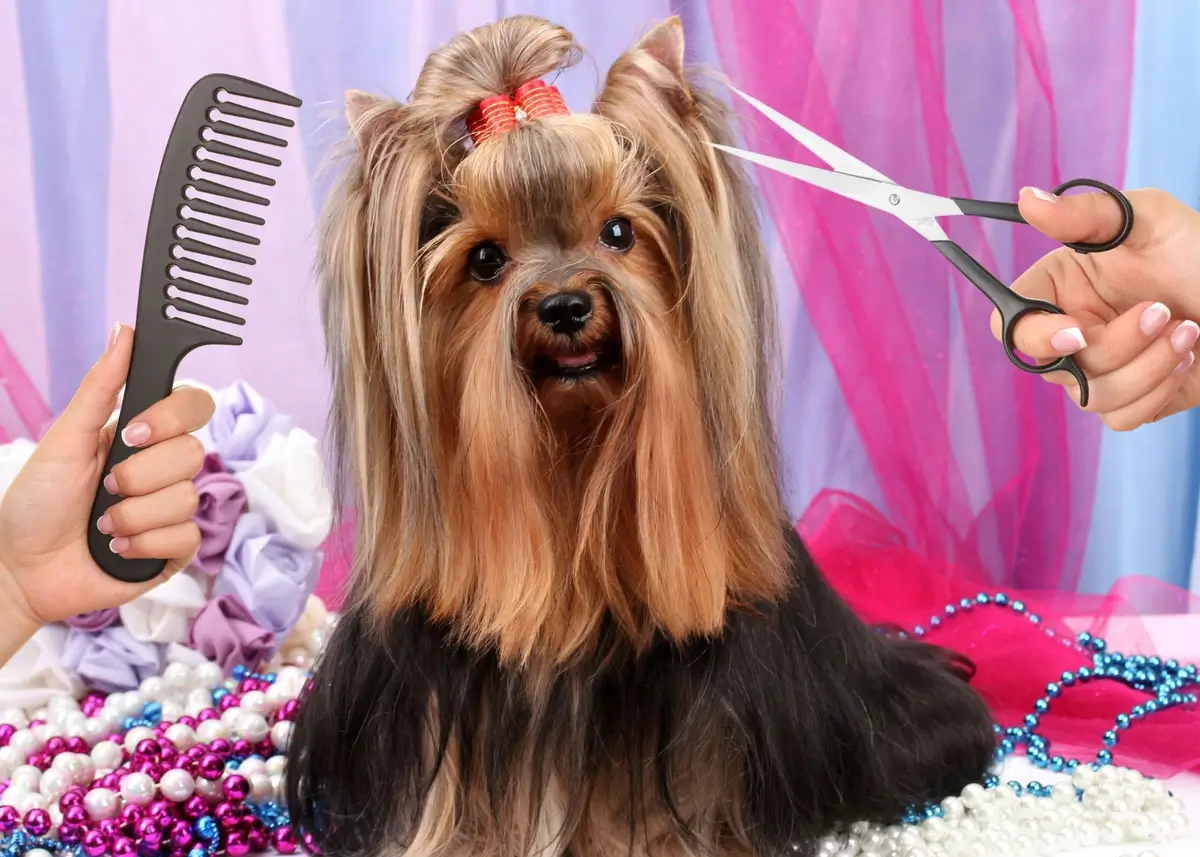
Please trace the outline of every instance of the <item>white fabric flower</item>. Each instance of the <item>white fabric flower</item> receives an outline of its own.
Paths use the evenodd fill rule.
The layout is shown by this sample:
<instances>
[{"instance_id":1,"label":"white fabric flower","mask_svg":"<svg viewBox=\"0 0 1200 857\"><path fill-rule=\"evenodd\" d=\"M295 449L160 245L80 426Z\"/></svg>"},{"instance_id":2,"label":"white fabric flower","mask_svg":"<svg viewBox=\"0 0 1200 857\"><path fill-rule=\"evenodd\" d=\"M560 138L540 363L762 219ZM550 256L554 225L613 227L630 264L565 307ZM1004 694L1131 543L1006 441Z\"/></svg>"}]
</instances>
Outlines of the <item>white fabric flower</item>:
<instances>
[{"instance_id":1,"label":"white fabric flower","mask_svg":"<svg viewBox=\"0 0 1200 857\"><path fill-rule=\"evenodd\" d=\"M302 429L295 428L284 434L277 434L271 437L257 460L246 469L236 474L245 486L249 510L260 514L273 523L278 532L301 548L314 549L320 546L330 532L333 519L333 501L324 484L322 461L317 440Z\"/></svg>"},{"instance_id":2,"label":"white fabric flower","mask_svg":"<svg viewBox=\"0 0 1200 857\"><path fill-rule=\"evenodd\" d=\"M0 497L2 497L36 447L35 442L22 438L18 438L9 443L0 446Z\"/></svg>"},{"instance_id":3,"label":"white fabric flower","mask_svg":"<svg viewBox=\"0 0 1200 857\"><path fill-rule=\"evenodd\" d=\"M119 609L121 622L136 641L166 643L182 643L187 639L189 627L193 618L205 604L207 580L200 572L188 569L175 574L167 581Z\"/></svg>"},{"instance_id":4,"label":"white fabric flower","mask_svg":"<svg viewBox=\"0 0 1200 857\"><path fill-rule=\"evenodd\" d=\"M77 673L61 664L70 630L66 625L56 624L43 627L0 669L0 705L30 710L46 705L52 697L65 694L77 697L81 696L85 688Z\"/></svg>"},{"instance_id":5,"label":"white fabric flower","mask_svg":"<svg viewBox=\"0 0 1200 857\"><path fill-rule=\"evenodd\" d=\"M323 601L317 595L310 595L307 600L304 611L301 616L288 635L281 647L281 651L286 651L296 648L303 648L307 646L310 632L314 630L324 630L330 622L331 615Z\"/></svg>"}]
</instances>

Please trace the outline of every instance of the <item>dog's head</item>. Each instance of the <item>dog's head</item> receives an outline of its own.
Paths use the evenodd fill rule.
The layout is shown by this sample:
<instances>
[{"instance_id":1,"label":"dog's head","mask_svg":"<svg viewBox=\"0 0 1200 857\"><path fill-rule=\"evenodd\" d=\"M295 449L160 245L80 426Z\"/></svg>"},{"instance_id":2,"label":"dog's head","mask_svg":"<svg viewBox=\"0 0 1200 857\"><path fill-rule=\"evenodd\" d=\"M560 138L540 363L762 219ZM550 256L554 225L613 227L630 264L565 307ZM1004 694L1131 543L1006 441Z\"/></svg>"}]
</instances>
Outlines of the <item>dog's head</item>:
<instances>
[{"instance_id":1,"label":"dog's head","mask_svg":"<svg viewBox=\"0 0 1200 857\"><path fill-rule=\"evenodd\" d=\"M335 378L334 428L357 497L360 546L355 593L382 616L417 602L477 644L496 644L505 658L565 660L587 648L608 616L638 643L659 632L676 639L719 631L728 603L770 596L783 584L782 512L769 397L774 318L771 287L747 187L730 161L706 144L731 141L721 102L690 85L683 72L683 31L677 18L663 22L616 62L591 113L570 114L558 103L523 103L520 92L554 100L556 91L537 81L574 62L578 52L570 33L540 19L516 16L460 35L429 57L408 104L352 93L346 101L354 142L353 164L326 208L321 251L325 323ZM501 119L481 114L500 104Z\"/></svg>"}]
</instances>

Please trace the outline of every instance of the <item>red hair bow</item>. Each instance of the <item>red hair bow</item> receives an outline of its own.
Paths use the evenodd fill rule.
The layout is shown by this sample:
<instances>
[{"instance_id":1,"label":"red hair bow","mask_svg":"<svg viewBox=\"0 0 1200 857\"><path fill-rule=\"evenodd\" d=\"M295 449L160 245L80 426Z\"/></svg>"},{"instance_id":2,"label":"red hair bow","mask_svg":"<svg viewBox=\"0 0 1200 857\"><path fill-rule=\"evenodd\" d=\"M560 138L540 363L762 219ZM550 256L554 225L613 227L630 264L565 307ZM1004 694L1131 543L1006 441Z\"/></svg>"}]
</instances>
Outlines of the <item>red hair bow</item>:
<instances>
[{"instance_id":1,"label":"red hair bow","mask_svg":"<svg viewBox=\"0 0 1200 857\"><path fill-rule=\"evenodd\" d=\"M467 123L472 141L476 145L493 136L511 130L520 121L550 116L565 115L569 112L557 87L545 83L541 79L529 81L517 88L512 95L495 95L483 100L468 118Z\"/></svg>"}]
</instances>

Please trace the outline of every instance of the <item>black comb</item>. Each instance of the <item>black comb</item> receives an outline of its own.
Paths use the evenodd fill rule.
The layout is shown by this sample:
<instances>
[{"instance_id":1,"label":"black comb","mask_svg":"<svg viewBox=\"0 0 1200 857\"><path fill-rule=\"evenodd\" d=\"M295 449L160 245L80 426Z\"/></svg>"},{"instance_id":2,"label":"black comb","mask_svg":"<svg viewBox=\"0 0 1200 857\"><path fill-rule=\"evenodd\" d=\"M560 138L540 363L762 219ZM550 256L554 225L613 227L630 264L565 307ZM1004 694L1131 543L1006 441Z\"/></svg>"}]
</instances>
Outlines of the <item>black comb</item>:
<instances>
[{"instance_id":1,"label":"black comb","mask_svg":"<svg viewBox=\"0 0 1200 857\"><path fill-rule=\"evenodd\" d=\"M212 242L211 238L253 247L261 242L244 230L265 225L263 218L233 206L236 202L253 206L268 206L268 199L237 187L236 183L274 186L275 180L261 173L282 165L279 159L247 146L286 147L287 141L250 125L295 126L292 119L220 98L225 95L298 109L300 98L233 75L217 74L204 77L189 89L174 123L160 167L151 208L142 264L133 353L116 431L103 474L138 451L123 444L119 435L132 419L171 393L180 360L195 348L208 344L241 345L242 339L223 330L207 326L205 320L241 326L243 317L194 300L190 296L233 305L247 305L247 297L227 290L225 284L249 286L252 279L226 265L254 265L254 258ZM89 519L88 542L92 558L110 576L129 583L150 580L162 572L165 560L124 558L109 549L111 537L97 530L97 520L122 498L111 495L100 484ZM198 261L197 256L209 257L213 263Z\"/></svg>"}]
</instances>

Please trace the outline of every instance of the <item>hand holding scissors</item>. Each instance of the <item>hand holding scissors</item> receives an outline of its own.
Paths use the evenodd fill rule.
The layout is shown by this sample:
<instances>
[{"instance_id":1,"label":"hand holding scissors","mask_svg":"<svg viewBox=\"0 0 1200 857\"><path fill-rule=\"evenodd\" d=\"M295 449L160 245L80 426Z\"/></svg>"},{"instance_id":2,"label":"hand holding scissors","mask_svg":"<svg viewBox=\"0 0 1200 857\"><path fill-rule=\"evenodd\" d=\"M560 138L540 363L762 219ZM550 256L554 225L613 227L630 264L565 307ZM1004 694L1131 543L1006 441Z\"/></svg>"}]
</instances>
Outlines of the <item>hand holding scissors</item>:
<instances>
[{"instance_id":1,"label":"hand holding scissors","mask_svg":"<svg viewBox=\"0 0 1200 857\"><path fill-rule=\"evenodd\" d=\"M830 171L713 143L716 148L748 161L823 188L898 217L928 240L993 303L1000 315L1002 343L1011 362L1024 371L1041 374L1062 370L1071 374L1079 384L1080 407L1087 407L1089 396L1088 378L1069 354L1046 364L1026 363L1015 350L1014 329L1019 320L1032 312L1064 314L1054 303L1026 298L1009 289L949 237L938 223L937 217L965 215L1025 223L1016 204L939 196L905 188L823 138L752 97L735 89L733 91L831 167ZM1134 221L1133 207L1123 193L1108 185L1091 179L1075 179L1056 188L1055 195L1073 187L1090 186L1114 198L1122 212L1122 225L1110 240L1100 243L1069 243L1065 245L1080 253L1104 252L1120 246L1130 234Z\"/></svg>"}]
</instances>

